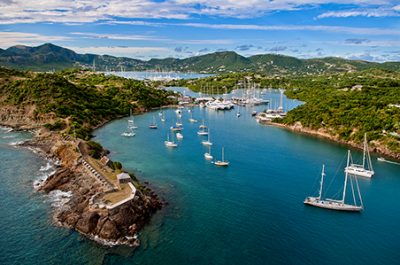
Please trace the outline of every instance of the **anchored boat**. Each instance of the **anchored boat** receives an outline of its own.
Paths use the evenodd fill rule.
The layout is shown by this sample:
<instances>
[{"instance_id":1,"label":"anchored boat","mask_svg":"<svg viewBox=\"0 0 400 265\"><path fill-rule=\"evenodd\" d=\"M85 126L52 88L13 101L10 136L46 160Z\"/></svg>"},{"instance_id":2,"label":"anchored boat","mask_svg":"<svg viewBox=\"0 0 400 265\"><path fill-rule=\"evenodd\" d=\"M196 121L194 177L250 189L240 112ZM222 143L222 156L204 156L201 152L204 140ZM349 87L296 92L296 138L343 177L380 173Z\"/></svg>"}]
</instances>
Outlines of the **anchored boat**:
<instances>
[{"instance_id":1,"label":"anchored boat","mask_svg":"<svg viewBox=\"0 0 400 265\"><path fill-rule=\"evenodd\" d=\"M225 167L229 166L229 162L224 160L224 147L222 147L222 160L215 161L214 164L217 166Z\"/></svg>"},{"instance_id":2,"label":"anchored boat","mask_svg":"<svg viewBox=\"0 0 400 265\"><path fill-rule=\"evenodd\" d=\"M358 164L352 163L345 168L345 172L352 175L370 178L374 175L374 171L372 165L370 154L368 148L367 137L365 133L364 138L363 155L363 159L362 164Z\"/></svg>"},{"instance_id":3,"label":"anchored boat","mask_svg":"<svg viewBox=\"0 0 400 265\"><path fill-rule=\"evenodd\" d=\"M328 198L322 199L322 195L324 179L325 175L324 168L324 164L322 168L319 193L318 197L308 197L304 200L304 204L305 204L317 207L322 208L341 211L348 211L359 212L363 210L363 204L361 195L357 179L357 177L350 175L346 170L342 197L340 200L332 199ZM349 181L350 181L354 204L348 204L345 202L346 196L347 185ZM356 195L354 189L354 185L356 187L358 198L360 205L357 205ZM350 156L350 151L348 151L347 166L349 166Z\"/></svg>"}]
</instances>

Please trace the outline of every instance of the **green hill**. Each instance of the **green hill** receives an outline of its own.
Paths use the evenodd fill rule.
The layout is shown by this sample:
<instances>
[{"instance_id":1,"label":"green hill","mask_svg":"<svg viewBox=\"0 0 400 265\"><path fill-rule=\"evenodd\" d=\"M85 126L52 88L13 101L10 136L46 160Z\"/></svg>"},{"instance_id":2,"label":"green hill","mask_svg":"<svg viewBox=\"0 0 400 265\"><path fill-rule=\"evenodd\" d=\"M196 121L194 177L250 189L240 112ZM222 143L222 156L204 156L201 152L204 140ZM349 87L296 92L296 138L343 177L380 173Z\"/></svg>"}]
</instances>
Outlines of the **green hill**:
<instances>
[{"instance_id":1,"label":"green hill","mask_svg":"<svg viewBox=\"0 0 400 265\"><path fill-rule=\"evenodd\" d=\"M400 71L400 62L393 62L379 63L357 60L350 60L333 57L306 59L300 59L293 57L275 54L263 54L246 57L240 55L232 51L218 52L182 59L175 58L155 59L145 61L124 57L117 57L106 55L84 54L78 54L71 50L51 44L45 44L35 47L22 46L20 45L11 47L5 50L0 50L0 65L17 69L43 71L60 70L73 67L82 68L91 68L95 64L97 71L116 70L118 71L122 69L126 71L133 70L167 70L187 72L191 71L195 72L212 73L247 72L255 72L273 75L292 74L296 75L301 74L314 74L359 71L374 68L378 69Z\"/></svg>"},{"instance_id":2,"label":"green hill","mask_svg":"<svg viewBox=\"0 0 400 265\"><path fill-rule=\"evenodd\" d=\"M173 103L168 97L172 93L157 89L141 81L134 80L94 73L89 71L79 71L79 70L59 72L53 74L47 73L37 73L16 71L0 67L0 92L2 96L0 100L0 107L14 109L16 113L22 113L35 123L45 122L47 128L55 130L62 130L68 134L72 134L72 128L78 137L87 140L92 129L110 119L129 114L131 109L138 112L160 106Z\"/></svg>"}]
</instances>

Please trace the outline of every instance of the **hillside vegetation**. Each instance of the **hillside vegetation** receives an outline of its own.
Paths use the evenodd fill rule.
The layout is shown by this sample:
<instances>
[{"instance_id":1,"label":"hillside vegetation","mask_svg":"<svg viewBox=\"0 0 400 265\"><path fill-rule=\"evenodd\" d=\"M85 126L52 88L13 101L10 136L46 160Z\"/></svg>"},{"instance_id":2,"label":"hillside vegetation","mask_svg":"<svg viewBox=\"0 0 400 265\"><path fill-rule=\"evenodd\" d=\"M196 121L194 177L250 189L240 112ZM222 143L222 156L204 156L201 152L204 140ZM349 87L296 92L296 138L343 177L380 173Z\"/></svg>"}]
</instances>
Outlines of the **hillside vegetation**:
<instances>
[{"instance_id":1,"label":"hillside vegetation","mask_svg":"<svg viewBox=\"0 0 400 265\"><path fill-rule=\"evenodd\" d=\"M218 52L181 59L173 58L157 59L153 59L146 61L123 57L116 57L107 55L85 54L78 54L71 50L51 44L44 44L36 47L20 46L14 46L4 50L0 50L0 65L18 69L41 71L45 71L60 70L73 67L82 68L90 68L95 64L96 70L101 71L111 70L118 71L122 69L126 71L137 70L155 70L210 73L253 72L262 73L270 75L287 75L332 73L353 71L357 71L374 68L388 70L400 71L400 63L396 62L378 63L356 60L349 60L331 57L310 59L300 59L293 57L276 54L263 54L246 57L240 55L232 51Z\"/></svg>"},{"instance_id":2,"label":"hillside vegetation","mask_svg":"<svg viewBox=\"0 0 400 265\"><path fill-rule=\"evenodd\" d=\"M286 95L306 103L289 112L286 118L278 122L290 125L299 123L304 127L316 130L322 129L338 139L349 142L360 143L365 132L370 140L375 141L377 145L382 145L394 152L400 154L400 73L376 69L350 73L340 73L306 76L269 76L251 73L234 73L194 80L186 80L174 81L169 84L187 86L195 91L212 92L220 94L238 88L243 88L244 83L256 84L261 88L281 88L286 89Z\"/></svg>"},{"instance_id":3,"label":"hillside vegetation","mask_svg":"<svg viewBox=\"0 0 400 265\"><path fill-rule=\"evenodd\" d=\"M83 139L88 139L91 130L104 122L122 115L128 115L131 109L138 111L173 103L167 96L171 94L162 90L158 90L140 81L125 79L113 76L106 76L87 71L66 71L53 74L41 73L14 72L0 67L0 76L4 76L0 81L0 92L2 96L0 104L4 106L16 106L20 108L27 106L33 106L35 110L32 119L39 118L44 114L54 114L56 121L45 125L48 129L61 130L68 134L74 134Z\"/></svg>"}]
</instances>

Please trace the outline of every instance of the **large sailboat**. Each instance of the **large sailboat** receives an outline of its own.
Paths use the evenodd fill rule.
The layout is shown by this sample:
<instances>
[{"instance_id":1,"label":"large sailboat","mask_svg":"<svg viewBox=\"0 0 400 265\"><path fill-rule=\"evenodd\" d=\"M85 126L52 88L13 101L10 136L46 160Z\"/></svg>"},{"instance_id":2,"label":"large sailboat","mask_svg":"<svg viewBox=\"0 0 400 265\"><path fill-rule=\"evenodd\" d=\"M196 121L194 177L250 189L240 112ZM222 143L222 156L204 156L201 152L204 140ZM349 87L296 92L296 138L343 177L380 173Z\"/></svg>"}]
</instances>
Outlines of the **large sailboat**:
<instances>
[{"instance_id":1,"label":"large sailboat","mask_svg":"<svg viewBox=\"0 0 400 265\"><path fill-rule=\"evenodd\" d=\"M217 166L225 167L229 166L229 162L224 160L224 147L222 147L222 160L215 161L214 164Z\"/></svg>"},{"instance_id":2,"label":"large sailboat","mask_svg":"<svg viewBox=\"0 0 400 265\"><path fill-rule=\"evenodd\" d=\"M128 137L132 137L136 135L133 129L130 124L130 121L128 121L128 123L127 130L121 134L121 136Z\"/></svg>"},{"instance_id":3,"label":"large sailboat","mask_svg":"<svg viewBox=\"0 0 400 265\"><path fill-rule=\"evenodd\" d=\"M318 197L308 197L304 200L304 204L305 204L317 207L322 208L341 211L349 211L358 212L363 210L363 205L358 183L356 176L352 176L347 171L345 174L344 186L343 191L342 198L338 200L334 199L327 198L323 199L322 196L323 186L325 174L324 169L324 164L322 168L319 193ZM347 184L350 179L350 181L354 204L348 204L345 202L346 196ZM361 205L357 205L356 197L354 189L354 185L354 181L357 190L358 200ZM349 166L350 156L350 151L348 151L347 166Z\"/></svg>"},{"instance_id":4,"label":"large sailboat","mask_svg":"<svg viewBox=\"0 0 400 265\"><path fill-rule=\"evenodd\" d=\"M368 146L366 134L364 135L363 158L362 164L358 164L352 163L345 168L345 172L352 175L370 178L374 175L374 171L373 169L369 151Z\"/></svg>"}]
</instances>

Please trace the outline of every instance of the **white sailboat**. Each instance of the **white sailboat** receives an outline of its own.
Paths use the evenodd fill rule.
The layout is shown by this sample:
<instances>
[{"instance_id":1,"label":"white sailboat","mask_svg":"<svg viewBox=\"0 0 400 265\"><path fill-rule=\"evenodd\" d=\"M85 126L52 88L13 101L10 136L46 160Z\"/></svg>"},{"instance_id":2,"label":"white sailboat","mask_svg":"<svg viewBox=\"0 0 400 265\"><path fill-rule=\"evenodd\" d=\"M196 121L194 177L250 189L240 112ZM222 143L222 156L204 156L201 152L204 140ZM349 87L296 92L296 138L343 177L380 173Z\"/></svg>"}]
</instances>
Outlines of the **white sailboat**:
<instances>
[{"instance_id":1,"label":"white sailboat","mask_svg":"<svg viewBox=\"0 0 400 265\"><path fill-rule=\"evenodd\" d=\"M206 128L204 128L200 130L196 133L200 136L207 136L208 134L208 132Z\"/></svg>"},{"instance_id":2,"label":"white sailboat","mask_svg":"<svg viewBox=\"0 0 400 265\"><path fill-rule=\"evenodd\" d=\"M175 148L177 147L177 145L174 141L173 136L175 134L172 134L172 141L170 141L169 136L169 132L167 135L167 139L168 140L164 141L166 147Z\"/></svg>"},{"instance_id":3,"label":"white sailboat","mask_svg":"<svg viewBox=\"0 0 400 265\"><path fill-rule=\"evenodd\" d=\"M164 112L162 112L161 116L160 120L161 118L161 122L165 122L166 121Z\"/></svg>"},{"instance_id":4,"label":"white sailboat","mask_svg":"<svg viewBox=\"0 0 400 265\"><path fill-rule=\"evenodd\" d=\"M212 146L213 143L210 141L210 131L208 130L207 136L208 134L208 139L207 140L203 140L202 143L203 145L208 146Z\"/></svg>"},{"instance_id":5,"label":"white sailboat","mask_svg":"<svg viewBox=\"0 0 400 265\"><path fill-rule=\"evenodd\" d=\"M199 122L197 120L193 118L192 112L190 110L190 116L189 121L190 123L194 123Z\"/></svg>"},{"instance_id":6,"label":"white sailboat","mask_svg":"<svg viewBox=\"0 0 400 265\"><path fill-rule=\"evenodd\" d=\"M222 160L215 161L214 164L217 166L225 167L229 166L229 162L224 160L224 147L222 147Z\"/></svg>"},{"instance_id":7,"label":"white sailboat","mask_svg":"<svg viewBox=\"0 0 400 265\"><path fill-rule=\"evenodd\" d=\"M177 134L176 132L176 136L178 140L180 140L184 138L183 136L184 135L178 132Z\"/></svg>"},{"instance_id":8,"label":"white sailboat","mask_svg":"<svg viewBox=\"0 0 400 265\"><path fill-rule=\"evenodd\" d=\"M176 126L178 127L182 127L183 126L182 122L181 117L179 114L177 117Z\"/></svg>"},{"instance_id":9,"label":"white sailboat","mask_svg":"<svg viewBox=\"0 0 400 265\"><path fill-rule=\"evenodd\" d=\"M132 119L128 120L128 127L131 129L137 129L138 128L135 124L133 116Z\"/></svg>"},{"instance_id":10,"label":"white sailboat","mask_svg":"<svg viewBox=\"0 0 400 265\"><path fill-rule=\"evenodd\" d=\"M155 116L153 116L153 121L149 126L150 129L157 129L158 128L155 118Z\"/></svg>"},{"instance_id":11,"label":"white sailboat","mask_svg":"<svg viewBox=\"0 0 400 265\"><path fill-rule=\"evenodd\" d=\"M139 128L135 125L134 121L134 117L132 115L132 109L130 109L130 117L129 115L130 119L128 121L128 128L132 129L136 129Z\"/></svg>"},{"instance_id":12,"label":"white sailboat","mask_svg":"<svg viewBox=\"0 0 400 265\"><path fill-rule=\"evenodd\" d=\"M204 158L207 160L212 160L213 158L213 156L211 154L211 146L209 146L209 148L208 152L204 153Z\"/></svg>"},{"instance_id":13,"label":"white sailboat","mask_svg":"<svg viewBox=\"0 0 400 265\"><path fill-rule=\"evenodd\" d=\"M198 127L201 129L206 129L207 127L204 122L204 118L202 121L202 124Z\"/></svg>"},{"instance_id":14,"label":"white sailboat","mask_svg":"<svg viewBox=\"0 0 400 265\"><path fill-rule=\"evenodd\" d=\"M135 136L135 134L133 130L134 129L130 127L130 121L128 121L128 123L127 130L120 135L126 137L131 137Z\"/></svg>"},{"instance_id":15,"label":"white sailboat","mask_svg":"<svg viewBox=\"0 0 400 265\"><path fill-rule=\"evenodd\" d=\"M320 186L319 193L318 197L308 197L304 200L304 204L310 205L312 206L334 210L343 211L349 211L358 212L363 210L363 205L361 195L358 184L357 178L351 175L346 171L345 175L344 186L343 190L342 199L339 200L326 198L327 199L322 199L322 194L323 184L325 175L324 168L324 164L323 166L321 176ZM350 181L354 203L355 204L347 204L345 201L346 197L347 183L350 179ZM360 205L357 205L356 196L354 190L353 177L356 184L358 198ZM350 156L350 151L348 151L347 166L349 166Z\"/></svg>"},{"instance_id":16,"label":"white sailboat","mask_svg":"<svg viewBox=\"0 0 400 265\"><path fill-rule=\"evenodd\" d=\"M352 163L348 166L345 168L345 172L352 175L370 178L374 175L374 171L373 169L369 151L368 149L367 138L365 133L364 138L363 156L363 160L362 164L356 164Z\"/></svg>"}]
</instances>

